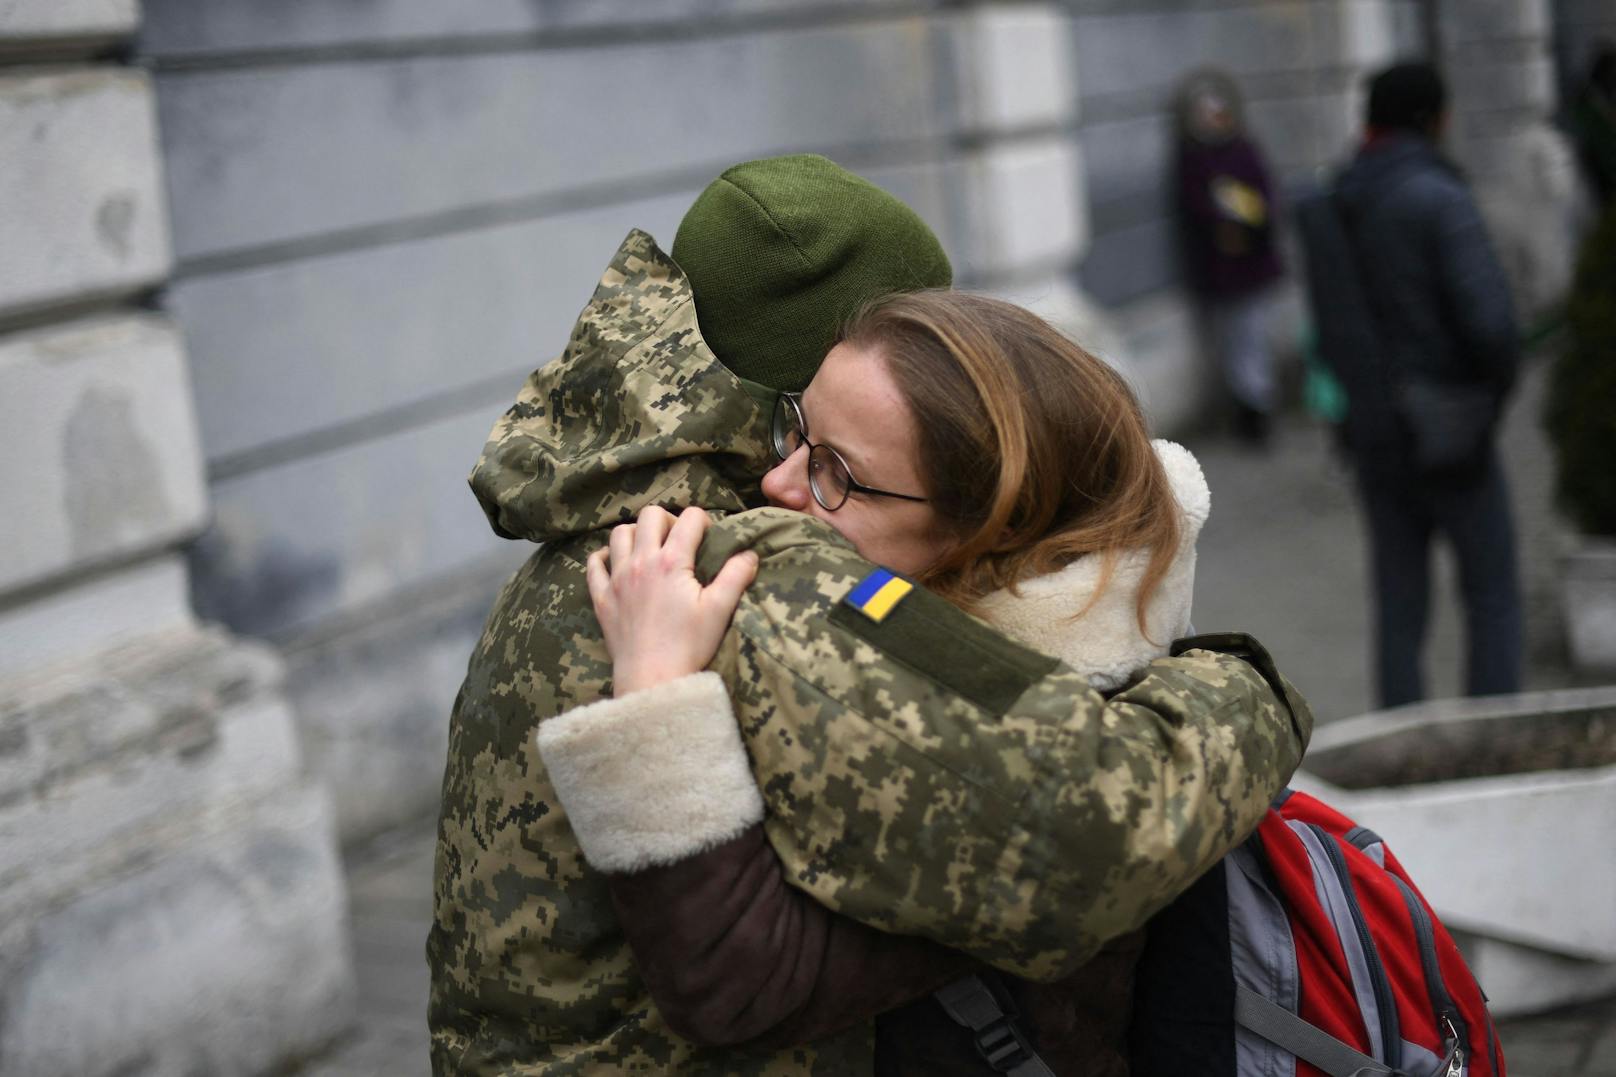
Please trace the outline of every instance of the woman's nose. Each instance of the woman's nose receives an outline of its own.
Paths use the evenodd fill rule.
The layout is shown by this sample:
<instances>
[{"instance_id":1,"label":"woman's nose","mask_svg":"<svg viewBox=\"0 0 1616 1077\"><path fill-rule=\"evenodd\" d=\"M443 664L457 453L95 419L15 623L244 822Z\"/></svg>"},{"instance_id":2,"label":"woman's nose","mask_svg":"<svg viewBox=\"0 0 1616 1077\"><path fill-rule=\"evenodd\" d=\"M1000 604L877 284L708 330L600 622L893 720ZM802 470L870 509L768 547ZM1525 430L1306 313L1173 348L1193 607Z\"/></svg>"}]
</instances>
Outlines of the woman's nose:
<instances>
[{"instance_id":1,"label":"woman's nose","mask_svg":"<svg viewBox=\"0 0 1616 1077\"><path fill-rule=\"evenodd\" d=\"M802 456L808 451L806 445L801 445L793 453L766 473L761 482L762 492L771 505L796 511L806 511L811 494L807 484L807 472Z\"/></svg>"}]
</instances>

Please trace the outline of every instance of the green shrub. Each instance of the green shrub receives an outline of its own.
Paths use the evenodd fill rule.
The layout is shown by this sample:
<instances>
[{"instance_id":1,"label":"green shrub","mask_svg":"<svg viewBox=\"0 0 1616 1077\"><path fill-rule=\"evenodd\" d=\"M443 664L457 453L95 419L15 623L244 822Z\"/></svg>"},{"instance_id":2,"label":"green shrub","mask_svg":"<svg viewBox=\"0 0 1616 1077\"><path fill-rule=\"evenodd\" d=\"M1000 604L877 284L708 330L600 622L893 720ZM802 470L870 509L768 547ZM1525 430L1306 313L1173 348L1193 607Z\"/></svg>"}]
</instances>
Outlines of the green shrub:
<instances>
[{"instance_id":1,"label":"green shrub","mask_svg":"<svg viewBox=\"0 0 1616 1077\"><path fill-rule=\"evenodd\" d=\"M1584 533L1616 537L1616 203L1606 208L1592 233L1584 240L1567 306L1565 348L1551 371L1544 420L1557 453L1556 500Z\"/></svg>"}]
</instances>

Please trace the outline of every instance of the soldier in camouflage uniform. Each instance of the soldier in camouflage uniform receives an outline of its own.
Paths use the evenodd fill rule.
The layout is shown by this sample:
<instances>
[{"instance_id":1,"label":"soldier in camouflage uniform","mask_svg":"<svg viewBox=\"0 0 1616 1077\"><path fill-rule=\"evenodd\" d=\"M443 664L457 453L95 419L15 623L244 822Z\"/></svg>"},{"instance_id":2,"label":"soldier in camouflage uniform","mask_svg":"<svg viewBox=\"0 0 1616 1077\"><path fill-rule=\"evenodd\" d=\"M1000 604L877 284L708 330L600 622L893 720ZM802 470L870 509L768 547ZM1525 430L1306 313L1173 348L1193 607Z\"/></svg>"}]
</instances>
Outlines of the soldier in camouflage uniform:
<instances>
[{"instance_id":1,"label":"soldier in camouflage uniform","mask_svg":"<svg viewBox=\"0 0 1616 1077\"><path fill-rule=\"evenodd\" d=\"M795 884L827 907L885 931L924 936L1021 976L1053 978L1077 966L1105 940L1135 928L1246 834L1297 763L1312 721L1303 703L1239 657L1197 650L1154 663L1136 683L1107 702L1070 668L1012 642L924 590L880 624L851 612L842 600L872 569L833 531L808 516L758 508L757 480L768 465L766 391L738 380L704 343L689 281L647 235L632 232L612 261L561 358L535 372L493 432L472 484L499 533L544 543L500 593L455 704L442 798L431 939L433 1064L437 1073L655 1073L853 1074L870 1071L871 1031L864 1025L806 1047L759 1054L699 1048L671 1032L651 1003L614 917L604 879L585 862L539 759L533 737L539 722L609 694L611 665L587 594L584 563L613 526L650 504L703 507L716 516L700 558L707 576L743 547L758 553L761 567L711 668L724 678L767 809L766 834Z\"/></svg>"}]
</instances>

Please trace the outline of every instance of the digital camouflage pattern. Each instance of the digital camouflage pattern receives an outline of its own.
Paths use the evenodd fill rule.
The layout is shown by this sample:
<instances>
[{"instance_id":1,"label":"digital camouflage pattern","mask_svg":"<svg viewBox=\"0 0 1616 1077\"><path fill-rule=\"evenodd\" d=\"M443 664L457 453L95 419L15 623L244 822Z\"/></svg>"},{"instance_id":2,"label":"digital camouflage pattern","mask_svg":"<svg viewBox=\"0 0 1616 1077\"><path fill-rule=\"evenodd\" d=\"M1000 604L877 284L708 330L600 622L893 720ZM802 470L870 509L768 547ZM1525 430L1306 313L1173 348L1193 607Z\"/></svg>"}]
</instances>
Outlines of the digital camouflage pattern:
<instances>
[{"instance_id":1,"label":"digital camouflage pattern","mask_svg":"<svg viewBox=\"0 0 1616 1077\"><path fill-rule=\"evenodd\" d=\"M842 1075L870 1072L873 1038L868 1026L805 1047L766 1053L696 1047L671 1033L651 1004L616 925L603 879L586 865L540 762L533 735L540 721L608 694L611 667L586 590L584 559L644 505L700 505L716 513L698 566L708 574L739 548L757 549L761 566L711 667L725 677L767 807L766 829L793 882L824 904L878 928L926 935L1020 975L1052 979L1080 965L1105 940L1135 928L1244 837L1297 765L1312 723L1309 711L1282 681L1233 656L1198 650L1160 661L1108 702L1068 668L1025 650L940 600L919 603L901 626L908 647L874 630L852 631L834 611L870 567L833 531L804 514L744 508L767 461L763 411L701 342L687 284L649 236L634 231L617 253L561 358L535 372L493 433L471 482L498 532L545 543L504 587L473 655L452 716L435 873L435 921L429 941L433 1069L440 1074L692 1073ZM1019 676L1015 692L961 692L961 673L916 660L929 633L979 657L978 672L999 687Z\"/></svg>"}]
</instances>

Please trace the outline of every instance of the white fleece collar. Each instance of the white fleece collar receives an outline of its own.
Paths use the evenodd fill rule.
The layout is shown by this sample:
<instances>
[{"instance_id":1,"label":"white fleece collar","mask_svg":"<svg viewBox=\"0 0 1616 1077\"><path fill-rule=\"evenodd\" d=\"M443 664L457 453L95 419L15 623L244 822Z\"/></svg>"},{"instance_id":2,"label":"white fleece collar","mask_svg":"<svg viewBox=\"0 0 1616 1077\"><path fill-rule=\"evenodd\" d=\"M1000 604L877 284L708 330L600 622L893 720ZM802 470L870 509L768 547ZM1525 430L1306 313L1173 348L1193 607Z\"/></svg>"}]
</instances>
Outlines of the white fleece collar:
<instances>
[{"instance_id":1,"label":"white fleece collar","mask_svg":"<svg viewBox=\"0 0 1616 1077\"><path fill-rule=\"evenodd\" d=\"M1168 644L1188 631L1193 591L1197 537L1210 511L1210 493L1199 464L1188 450L1168 440L1153 441L1180 510L1180 545L1168 571L1146 609L1148 637L1140 632L1136 611L1137 591L1149 562L1149 550L1131 550L1119 555L1107 588L1087 611L1083 611L1099 583L1103 559L1097 554L1086 555L1055 572L1019 583L1016 595L1005 589L989 595L981 602L980 615L1007 634L1040 651L1063 660L1099 690L1119 689L1137 669L1168 653Z\"/></svg>"}]
</instances>

